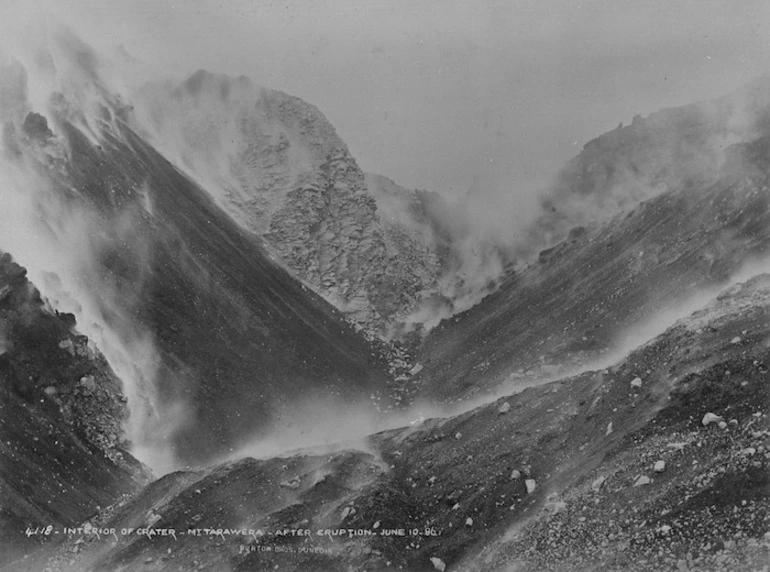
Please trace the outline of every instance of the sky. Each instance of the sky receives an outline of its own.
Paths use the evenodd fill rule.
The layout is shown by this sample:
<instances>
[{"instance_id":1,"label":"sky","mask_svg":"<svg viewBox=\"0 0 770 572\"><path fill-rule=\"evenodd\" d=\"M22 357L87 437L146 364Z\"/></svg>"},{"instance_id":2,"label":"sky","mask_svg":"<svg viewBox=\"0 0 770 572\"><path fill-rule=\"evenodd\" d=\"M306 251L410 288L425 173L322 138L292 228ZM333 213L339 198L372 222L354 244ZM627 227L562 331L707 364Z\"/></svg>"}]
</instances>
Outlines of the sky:
<instances>
[{"instance_id":1,"label":"sky","mask_svg":"<svg viewBox=\"0 0 770 572\"><path fill-rule=\"evenodd\" d=\"M296 95L317 106L329 118L364 170L386 175L405 187L434 190L453 196L492 193L515 197L541 186L589 140L638 114L724 95L770 69L770 3L763 0L647 0L639 3L628 0L392 0L297 0L278 2L254 0L0 0L0 35L23 43L42 23L64 23L100 51L120 46L162 72L182 76L201 69L251 77L256 83Z\"/></svg>"}]
</instances>

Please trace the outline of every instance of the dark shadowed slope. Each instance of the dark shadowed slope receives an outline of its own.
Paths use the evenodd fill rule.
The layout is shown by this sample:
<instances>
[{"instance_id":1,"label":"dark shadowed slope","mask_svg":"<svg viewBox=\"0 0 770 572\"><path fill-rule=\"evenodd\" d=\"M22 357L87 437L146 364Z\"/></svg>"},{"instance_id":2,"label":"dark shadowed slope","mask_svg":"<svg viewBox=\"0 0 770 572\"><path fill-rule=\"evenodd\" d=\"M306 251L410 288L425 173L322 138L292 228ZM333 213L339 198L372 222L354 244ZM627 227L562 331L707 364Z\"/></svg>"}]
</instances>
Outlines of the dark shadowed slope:
<instances>
[{"instance_id":1,"label":"dark shadowed slope","mask_svg":"<svg viewBox=\"0 0 770 572\"><path fill-rule=\"evenodd\" d=\"M445 321L427 337L419 358L424 368L420 375L424 395L449 400L506 385L512 388L595 359L624 344L623 336L635 327L647 326L670 315L678 315L706 289L721 286L745 263L770 255L770 139L763 137L752 143L732 146L718 176L708 183L691 181L680 184L601 225L575 228L565 241L540 253L539 260L506 278L498 290L469 311Z\"/></svg>"},{"instance_id":2,"label":"dark shadowed slope","mask_svg":"<svg viewBox=\"0 0 770 572\"><path fill-rule=\"evenodd\" d=\"M57 121L56 129L68 149L66 163L40 165L40 169L54 185L54 191L70 209L94 212L88 238L98 243L95 267L101 282L91 285L105 324L118 330L148 331L159 357L154 383L160 402L153 404L151 417L165 420L173 453L180 462L195 463L228 454L261 430L291 424L303 407L320 396L343 403L368 402L371 394L384 388L385 380L372 347L359 338L335 310L270 261L258 241L237 227L205 194L104 107L104 129L97 144L66 120ZM18 146L26 153L34 143L19 137Z\"/></svg>"}]
</instances>

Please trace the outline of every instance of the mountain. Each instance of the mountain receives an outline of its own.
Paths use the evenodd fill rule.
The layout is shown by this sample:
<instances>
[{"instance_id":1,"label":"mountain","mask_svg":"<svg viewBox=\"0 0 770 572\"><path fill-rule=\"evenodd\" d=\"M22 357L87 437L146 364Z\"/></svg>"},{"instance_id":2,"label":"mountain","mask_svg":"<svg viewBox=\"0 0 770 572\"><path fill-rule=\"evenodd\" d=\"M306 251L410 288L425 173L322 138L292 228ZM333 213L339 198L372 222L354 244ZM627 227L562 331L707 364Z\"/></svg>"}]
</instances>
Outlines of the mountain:
<instances>
[{"instance_id":1,"label":"mountain","mask_svg":"<svg viewBox=\"0 0 770 572\"><path fill-rule=\"evenodd\" d=\"M385 177L363 173L321 112L300 100L249 82L200 71L182 83L152 83L131 97L108 82L111 75L98 53L66 34L55 49L29 63L0 66L2 141L0 168L0 459L2 563L6 570L569 570L757 570L768 560L770 508L767 377L770 360L770 123L770 90L764 80L721 100L659 112L591 141L542 194L541 209L509 245L475 227L467 203L453 203L432 192L406 190ZM378 340L375 330L406 340Z\"/></svg>"},{"instance_id":2,"label":"mountain","mask_svg":"<svg viewBox=\"0 0 770 572\"><path fill-rule=\"evenodd\" d=\"M233 78L200 70L181 84L149 83L138 95L148 139L205 188L241 227L261 238L268 249L295 275L338 308L354 322L373 331L383 331L405 320L426 295L432 294L445 271L438 245L430 223L400 212L410 223L394 219L392 210L384 212L377 178L367 178L331 124L316 107L285 93L257 86L245 77Z\"/></svg>"},{"instance_id":3,"label":"mountain","mask_svg":"<svg viewBox=\"0 0 770 572\"><path fill-rule=\"evenodd\" d=\"M75 92L55 92L45 116L29 109L28 101L19 102L21 112L7 118L4 126L7 220L1 237L9 252L30 271L34 283L57 309L70 308L84 334L92 336L122 380L132 413L131 440L166 467L205 462L231 453L270 428L276 430L306 408L325 402L360 406L376 416L376 397L381 394L387 403L387 372L376 348L357 334L341 314L273 262L257 238L240 227L212 202L207 192L176 169L128 125L129 106L104 88L99 77L80 64L88 48L75 46L74 55ZM57 69L62 75L67 59Z\"/></svg>"},{"instance_id":4,"label":"mountain","mask_svg":"<svg viewBox=\"0 0 770 572\"><path fill-rule=\"evenodd\" d=\"M582 151L563 168L541 198L543 212L530 230L532 234L553 243L564 238L571 228L605 218L667 191L688 186L699 188L706 186L721 176L723 163L730 158L729 150L732 145L752 142L767 134L770 127L770 76L765 76L720 98L680 107L661 110L646 117L635 116L629 126L622 125L586 143Z\"/></svg>"},{"instance_id":5,"label":"mountain","mask_svg":"<svg viewBox=\"0 0 770 572\"><path fill-rule=\"evenodd\" d=\"M564 374L579 367L618 359L618 351L633 349L633 329L648 336L659 332L702 302L704 292L715 293L744 268L770 256L770 132L763 118L770 108L770 93L765 85L764 108L752 101L758 119L745 132L747 141L717 149L709 145L690 147L690 164L657 157L658 141L676 142L670 146L681 146L683 123L703 141L711 130L712 113L694 114L701 106L672 110L637 122L637 126L611 132L593 142L560 173L558 184L544 200L546 205L562 196L565 211L577 204L588 211L597 202L603 202L609 193L633 193L641 181L664 180L666 185L638 204L625 196L631 205L610 218L573 227L562 241L541 251L533 261L500 278L498 289L473 308L442 323L429 334L416 358L424 367L417 382L425 396L445 400L465 399L474 394L499 391ZM548 208L530 230L536 244L545 244L539 237L572 219ZM627 164L637 164L637 184L608 182L607 168L623 172ZM562 190L569 187L586 197L586 205ZM690 173L693 164L705 162L711 167ZM723 159L711 164L718 150ZM648 159L653 148L656 158Z\"/></svg>"}]
</instances>

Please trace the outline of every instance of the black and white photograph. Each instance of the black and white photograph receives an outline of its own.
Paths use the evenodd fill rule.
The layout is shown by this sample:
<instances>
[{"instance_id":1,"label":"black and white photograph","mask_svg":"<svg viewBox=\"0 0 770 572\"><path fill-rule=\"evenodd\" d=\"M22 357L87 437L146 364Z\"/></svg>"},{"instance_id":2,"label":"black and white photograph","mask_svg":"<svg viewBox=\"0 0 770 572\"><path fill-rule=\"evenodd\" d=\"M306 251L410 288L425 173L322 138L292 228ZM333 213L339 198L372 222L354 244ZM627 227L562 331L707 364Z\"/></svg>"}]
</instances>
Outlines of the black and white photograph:
<instances>
[{"instance_id":1,"label":"black and white photograph","mask_svg":"<svg viewBox=\"0 0 770 572\"><path fill-rule=\"evenodd\" d=\"M770 2L750 0L0 0L0 570L7 572L770 572Z\"/></svg>"}]
</instances>

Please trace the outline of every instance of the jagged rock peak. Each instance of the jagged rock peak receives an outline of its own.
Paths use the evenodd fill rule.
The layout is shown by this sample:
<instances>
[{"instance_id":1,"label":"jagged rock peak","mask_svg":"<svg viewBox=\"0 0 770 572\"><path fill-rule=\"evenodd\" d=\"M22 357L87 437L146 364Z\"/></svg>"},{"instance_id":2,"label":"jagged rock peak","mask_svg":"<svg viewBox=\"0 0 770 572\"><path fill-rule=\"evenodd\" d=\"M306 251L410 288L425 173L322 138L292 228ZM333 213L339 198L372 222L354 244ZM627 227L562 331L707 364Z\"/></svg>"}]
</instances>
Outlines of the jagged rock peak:
<instances>
[{"instance_id":1,"label":"jagged rock peak","mask_svg":"<svg viewBox=\"0 0 770 572\"><path fill-rule=\"evenodd\" d=\"M155 84L144 89L142 97L155 141L165 154L192 175L237 222L262 239L270 251L299 278L345 313L352 320L370 329L384 329L413 311L421 298L435 286L441 265L429 232L402 223L408 219L383 221L364 174L328 119L315 106L282 92L258 87L245 77L235 78L199 71L177 86Z\"/></svg>"}]
</instances>

